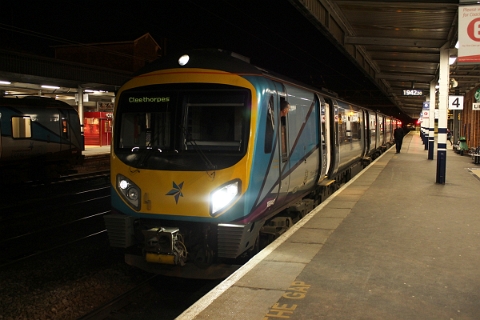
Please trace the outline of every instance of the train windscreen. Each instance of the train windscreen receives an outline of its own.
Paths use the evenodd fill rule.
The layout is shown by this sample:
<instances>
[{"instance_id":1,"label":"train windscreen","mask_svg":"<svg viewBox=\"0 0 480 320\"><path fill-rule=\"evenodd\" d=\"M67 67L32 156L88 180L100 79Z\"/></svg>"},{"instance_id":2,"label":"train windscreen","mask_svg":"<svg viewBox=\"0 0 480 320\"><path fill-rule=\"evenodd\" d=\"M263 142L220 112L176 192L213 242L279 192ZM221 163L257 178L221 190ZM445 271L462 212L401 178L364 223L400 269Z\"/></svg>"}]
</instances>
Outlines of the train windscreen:
<instances>
[{"instance_id":1,"label":"train windscreen","mask_svg":"<svg viewBox=\"0 0 480 320\"><path fill-rule=\"evenodd\" d=\"M223 85L187 84L189 85L158 85L133 89L123 92L119 98L115 116L114 150L121 160L131 166L162 170L209 170L225 168L239 161L246 151L250 119L250 93L246 89Z\"/></svg>"}]
</instances>

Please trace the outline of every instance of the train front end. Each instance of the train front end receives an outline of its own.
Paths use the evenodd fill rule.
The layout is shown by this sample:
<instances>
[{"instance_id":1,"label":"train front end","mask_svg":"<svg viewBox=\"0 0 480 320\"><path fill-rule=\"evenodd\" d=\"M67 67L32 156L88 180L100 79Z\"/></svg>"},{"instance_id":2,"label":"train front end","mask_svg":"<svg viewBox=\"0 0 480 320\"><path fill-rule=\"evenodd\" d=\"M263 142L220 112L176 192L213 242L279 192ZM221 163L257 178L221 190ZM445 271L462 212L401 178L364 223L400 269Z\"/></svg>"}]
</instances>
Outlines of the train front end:
<instances>
[{"instance_id":1,"label":"train front end","mask_svg":"<svg viewBox=\"0 0 480 320\"><path fill-rule=\"evenodd\" d=\"M111 160L112 214L104 216L111 246L125 249L127 263L151 272L174 276L197 278L219 278L229 275L235 267L233 262L253 249L260 225L245 218L250 210L247 197L253 148L249 140L254 136L255 108L256 95L251 83L239 75L224 71L196 68L175 68L148 72L129 81L118 94L114 117L114 129Z\"/></svg>"}]
</instances>

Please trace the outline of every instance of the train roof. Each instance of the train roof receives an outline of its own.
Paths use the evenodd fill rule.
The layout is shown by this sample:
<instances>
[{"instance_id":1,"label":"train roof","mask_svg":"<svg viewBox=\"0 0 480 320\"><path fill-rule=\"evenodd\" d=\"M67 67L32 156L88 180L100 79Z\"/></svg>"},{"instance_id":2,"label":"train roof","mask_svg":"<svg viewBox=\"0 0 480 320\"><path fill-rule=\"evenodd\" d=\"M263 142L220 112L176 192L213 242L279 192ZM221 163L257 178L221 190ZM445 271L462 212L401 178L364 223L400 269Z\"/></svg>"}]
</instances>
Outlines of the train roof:
<instances>
[{"instance_id":1,"label":"train roof","mask_svg":"<svg viewBox=\"0 0 480 320\"><path fill-rule=\"evenodd\" d=\"M0 97L0 106L18 106L39 107L44 108L49 107L64 108L71 109L75 109L67 103L52 98L37 96L24 96L22 97Z\"/></svg>"},{"instance_id":2,"label":"train roof","mask_svg":"<svg viewBox=\"0 0 480 320\"><path fill-rule=\"evenodd\" d=\"M138 75L155 71L160 70L176 68L190 68L211 69L215 69L233 73L246 73L258 75L263 75L262 71L253 65L249 63L248 58L242 56L237 54L219 49L196 49L192 50L187 50L166 56L156 60L138 71L135 75ZM180 57L184 57L188 55L188 62L182 65L179 62Z\"/></svg>"},{"instance_id":3,"label":"train roof","mask_svg":"<svg viewBox=\"0 0 480 320\"><path fill-rule=\"evenodd\" d=\"M266 76L282 82L289 82L296 85L308 88L313 91L321 92L334 97L338 98L337 94L324 88L319 89L307 85L288 77L254 65L250 63L250 59L239 54L219 49L195 49L191 50L187 50L163 57L154 61L137 72L134 76L156 71L182 67L208 69L212 69L239 74L246 74L262 76ZM180 58L188 55L188 63L183 65L179 64Z\"/></svg>"},{"instance_id":4,"label":"train roof","mask_svg":"<svg viewBox=\"0 0 480 320\"><path fill-rule=\"evenodd\" d=\"M339 98L338 94L327 89L323 88L316 88L285 76L253 65L248 58L235 53L219 49L194 49L190 50L186 50L157 59L137 72L134 76L156 71L161 70L181 68L189 68L212 69L239 74L246 74L269 77L280 82L288 82L294 85L308 89L350 105L368 109L357 105ZM188 62L184 64L180 64L180 58L188 55ZM379 111L374 112L381 113Z\"/></svg>"}]
</instances>

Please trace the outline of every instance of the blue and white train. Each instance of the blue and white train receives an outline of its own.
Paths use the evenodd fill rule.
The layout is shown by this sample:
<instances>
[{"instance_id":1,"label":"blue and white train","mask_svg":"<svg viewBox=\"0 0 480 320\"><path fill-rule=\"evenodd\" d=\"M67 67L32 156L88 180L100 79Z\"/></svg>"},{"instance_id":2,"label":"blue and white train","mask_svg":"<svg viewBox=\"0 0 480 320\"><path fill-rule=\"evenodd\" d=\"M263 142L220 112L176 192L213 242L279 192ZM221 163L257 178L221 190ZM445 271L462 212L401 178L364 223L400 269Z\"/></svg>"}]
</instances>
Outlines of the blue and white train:
<instances>
[{"instance_id":1,"label":"blue and white train","mask_svg":"<svg viewBox=\"0 0 480 320\"><path fill-rule=\"evenodd\" d=\"M152 64L120 88L116 99L111 160L112 213L104 217L111 246L124 249L127 263L152 272L181 277L218 278L228 275L236 263L253 255L261 245L274 239L391 146L393 129L396 119L342 100L335 96L259 68L239 57L220 50L193 50L182 55L167 57ZM284 118L279 114L282 101L289 102L289 112Z\"/></svg>"},{"instance_id":2,"label":"blue and white train","mask_svg":"<svg viewBox=\"0 0 480 320\"><path fill-rule=\"evenodd\" d=\"M0 179L3 185L34 180L47 180L71 171L73 166L82 163L83 137L81 130L79 117L77 111L66 103L50 98L34 96L29 96L21 98L12 98L0 97Z\"/></svg>"}]
</instances>

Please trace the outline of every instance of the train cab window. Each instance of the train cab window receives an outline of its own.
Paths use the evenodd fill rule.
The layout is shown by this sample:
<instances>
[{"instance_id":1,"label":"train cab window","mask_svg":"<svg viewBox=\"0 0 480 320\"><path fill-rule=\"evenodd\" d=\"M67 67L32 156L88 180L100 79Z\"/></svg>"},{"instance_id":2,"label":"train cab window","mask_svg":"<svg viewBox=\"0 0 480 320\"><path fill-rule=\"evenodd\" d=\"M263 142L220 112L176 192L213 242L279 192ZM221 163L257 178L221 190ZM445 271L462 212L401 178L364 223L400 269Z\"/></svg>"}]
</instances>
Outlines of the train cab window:
<instances>
[{"instance_id":1,"label":"train cab window","mask_svg":"<svg viewBox=\"0 0 480 320\"><path fill-rule=\"evenodd\" d=\"M31 118L29 117L12 117L12 137L15 138L30 138L32 137L31 132Z\"/></svg>"},{"instance_id":2,"label":"train cab window","mask_svg":"<svg viewBox=\"0 0 480 320\"><path fill-rule=\"evenodd\" d=\"M191 95L189 101L186 105L186 119L185 150L201 149L205 151L232 152L237 152L241 150L244 131L244 115L245 105L243 96L231 94L214 97L209 97L209 101L203 101L205 96L199 97L195 95Z\"/></svg>"},{"instance_id":3,"label":"train cab window","mask_svg":"<svg viewBox=\"0 0 480 320\"><path fill-rule=\"evenodd\" d=\"M218 169L227 167L239 161L247 151L250 117L250 92L246 89L223 85L211 84L174 84L149 86L123 92L120 96L116 113L114 141L115 149L125 163L146 168L177 170L200 170L213 167Z\"/></svg>"},{"instance_id":4,"label":"train cab window","mask_svg":"<svg viewBox=\"0 0 480 320\"><path fill-rule=\"evenodd\" d=\"M137 147L151 147L153 146L161 149L164 148L170 148L170 112L156 112L154 113L127 113L123 114L122 122L123 124L121 139L121 143L122 147L134 148Z\"/></svg>"}]
</instances>

